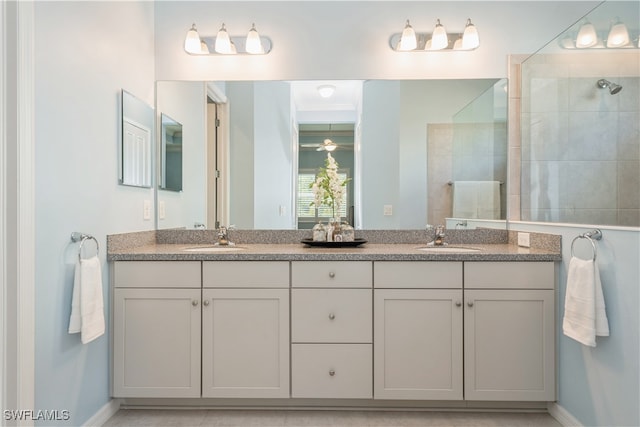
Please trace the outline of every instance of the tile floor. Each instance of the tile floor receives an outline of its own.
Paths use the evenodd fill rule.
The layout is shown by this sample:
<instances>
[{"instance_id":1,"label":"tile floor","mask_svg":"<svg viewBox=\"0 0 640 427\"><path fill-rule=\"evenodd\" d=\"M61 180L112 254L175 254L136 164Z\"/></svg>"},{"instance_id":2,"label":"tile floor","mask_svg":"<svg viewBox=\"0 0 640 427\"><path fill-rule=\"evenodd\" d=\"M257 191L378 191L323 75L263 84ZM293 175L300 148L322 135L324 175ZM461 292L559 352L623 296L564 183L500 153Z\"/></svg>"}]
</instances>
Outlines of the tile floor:
<instances>
[{"instance_id":1,"label":"tile floor","mask_svg":"<svg viewBox=\"0 0 640 427\"><path fill-rule=\"evenodd\" d=\"M154 409L120 409L103 427L166 426L181 427L209 426L262 427L319 427L323 426L342 427L415 427L421 426L461 427L484 426L519 427L529 426L562 427L559 423L547 413L504 413L482 412L435 412L431 411L419 412L402 411L398 412L376 411L341 411L297 410L293 411L241 410L176 410Z\"/></svg>"}]
</instances>

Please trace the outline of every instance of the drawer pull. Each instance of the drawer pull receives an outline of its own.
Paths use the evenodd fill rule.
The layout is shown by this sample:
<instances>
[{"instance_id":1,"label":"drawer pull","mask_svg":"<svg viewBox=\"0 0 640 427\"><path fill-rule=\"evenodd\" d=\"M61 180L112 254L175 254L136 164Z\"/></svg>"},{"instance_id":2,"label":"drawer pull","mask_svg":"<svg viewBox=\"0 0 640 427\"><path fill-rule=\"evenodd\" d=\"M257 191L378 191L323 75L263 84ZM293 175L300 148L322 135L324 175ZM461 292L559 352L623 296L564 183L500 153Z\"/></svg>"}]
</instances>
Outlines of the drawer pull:
<instances>
[{"instance_id":1,"label":"drawer pull","mask_svg":"<svg viewBox=\"0 0 640 427\"><path fill-rule=\"evenodd\" d=\"M329 374L331 377L335 376L335 372L336 374L335 370L331 370L330 369Z\"/></svg>"},{"instance_id":2,"label":"drawer pull","mask_svg":"<svg viewBox=\"0 0 640 427\"><path fill-rule=\"evenodd\" d=\"M199 304L198 300L192 300L192 306L196 307L197 305L198 307L198 302Z\"/></svg>"},{"instance_id":3,"label":"drawer pull","mask_svg":"<svg viewBox=\"0 0 640 427\"><path fill-rule=\"evenodd\" d=\"M473 307L474 303L473 301L468 301L470 302L467 302L468 307Z\"/></svg>"},{"instance_id":4,"label":"drawer pull","mask_svg":"<svg viewBox=\"0 0 640 427\"><path fill-rule=\"evenodd\" d=\"M331 278L334 278L335 276L335 272L331 271L329 274L330 279Z\"/></svg>"},{"instance_id":5,"label":"drawer pull","mask_svg":"<svg viewBox=\"0 0 640 427\"><path fill-rule=\"evenodd\" d=\"M204 306L209 306L210 302L208 299L206 300L204 300L203 303Z\"/></svg>"},{"instance_id":6,"label":"drawer pull","mask_svg":"<svg viewBox=\"0 0 640 427\"><path fill-rule=\"evenodd\" d=\"M334 313L330 313L328 317L330 320L334 320L335 319L335 315Z\"/></svg>"},{"instance_id":7,"label":"drawer pull","mask_svg":"<svg viewBox=\"0 0 640 427\"><path fill-rule=\"evenodd\" d=\"M456 307L461 307L462 305L463 304L459 301L456 301L455 303Z\"/></svg>"}]
</instances>

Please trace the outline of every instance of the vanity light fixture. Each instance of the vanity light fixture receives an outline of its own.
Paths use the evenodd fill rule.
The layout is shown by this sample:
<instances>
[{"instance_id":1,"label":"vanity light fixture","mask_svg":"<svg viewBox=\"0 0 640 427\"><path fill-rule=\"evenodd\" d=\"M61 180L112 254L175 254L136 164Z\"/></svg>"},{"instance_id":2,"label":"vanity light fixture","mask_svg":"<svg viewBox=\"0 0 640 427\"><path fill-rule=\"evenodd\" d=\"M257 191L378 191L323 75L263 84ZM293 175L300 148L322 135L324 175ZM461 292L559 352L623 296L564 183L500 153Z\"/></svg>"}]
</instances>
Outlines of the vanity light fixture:
<instances>
[{"instance_id":1,"label":"vanity light fixture","mask_svg":"<svg viewBox=\"0 0 640 427\"><path fill-rule=\"evenodd\" d=\"M558 41L561 48L566 49L633 49L640 46L640 40L638 40L638 33L640 32L637 27L631 29L617 17L611 24L607 30L600 30L592 23L586 20L579 27L575 27L566 32Z\"/></svg>"},{"instance_id":2,"label":"vanity light fixture","mask_svg":"<svg viewBox=\"0 0 640 427\"><path fill-rule=\"evenodd\" d=\"M479 37L477 29L470 19L467 19L463 32L459 33L449 34L439 19L437 19L433 33L416 33L408 20L407 20L402 33L393 34L390 39L390 46L394 51L403 52L407 51L411 52L424 51L465 51L477 49L479 46ZM450 41L455 39L455 43Z\"/></svg>"},{"instance_id":3,"label":"vanity light fixture","mask_svg":"<svg viewBox=\"0 0 640 427\"><path fill-rule=\"evenodd\" d=\"M201 37L196 29L195 23L187 33L184 44L184 50L191 55L230 55L241 54L260 55L270 53L272 45L270 40L266 37L260 36L254 23L245 37L233 36L229 34L224 22L215 37Z\"/></svg>"}]
</instances>

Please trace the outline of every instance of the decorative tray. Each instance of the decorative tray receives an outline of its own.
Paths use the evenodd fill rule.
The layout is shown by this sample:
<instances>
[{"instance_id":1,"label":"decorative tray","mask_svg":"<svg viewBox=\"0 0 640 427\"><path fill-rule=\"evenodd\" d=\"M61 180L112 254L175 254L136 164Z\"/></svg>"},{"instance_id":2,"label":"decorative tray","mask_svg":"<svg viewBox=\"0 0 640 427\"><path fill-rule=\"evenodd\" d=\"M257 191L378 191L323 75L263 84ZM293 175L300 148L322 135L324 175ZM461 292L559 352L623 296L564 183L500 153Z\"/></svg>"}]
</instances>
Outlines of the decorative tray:
<instances>
[{"instance_id":1,"label":"decorative tray","mask_svg":"<svg viewBox=\"0 0 640 427\"><path fill-rule=\"evenodd\" d=\"M308 246L325 247L331 248L350 247L356 247L367 242L365 239L360 239L356 238L354 241L348 242L334 242L318 241L314 241L311 239L304 239L300 242Z\"/></svg>"}]
</instances>

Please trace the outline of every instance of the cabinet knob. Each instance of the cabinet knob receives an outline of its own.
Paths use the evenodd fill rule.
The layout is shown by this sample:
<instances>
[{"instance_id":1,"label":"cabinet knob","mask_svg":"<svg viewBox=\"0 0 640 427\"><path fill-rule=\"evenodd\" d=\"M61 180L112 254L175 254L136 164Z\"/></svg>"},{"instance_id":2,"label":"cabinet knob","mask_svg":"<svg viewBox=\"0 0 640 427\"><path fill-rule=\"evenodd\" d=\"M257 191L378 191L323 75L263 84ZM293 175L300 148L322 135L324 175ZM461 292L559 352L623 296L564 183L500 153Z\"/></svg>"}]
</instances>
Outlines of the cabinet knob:
<instances>
[{"instance_id":1,"label":"cabinet knob","mask_svg":"<svg viewBox=\"0 0 640 427\"><path fill-rule=\"evenodd\" d=\"M198 306L199 303L198 300L192 300L192 306L194 306L194 307Z\"/></svg>"},{"instance_id":2,"label":"cabinet knob","mask_svg":"<svg viewBox=\"0 0 640 427\"><path fill-rule=\"evenodd\" d=\"M206 300L204 300L203 303L204 306L209 306L210 302L208 299Z\"/></svg>"},{"instance_id":3,"label":"cabinet knob","mask_svg":"<svg viewBox=\"0 0 640 427\"><path fill-rule=\"evenodd\" d=\"M335 370L330 370L329 373L329 375L333 377L334 375L335 377L335 372L336 374Z\"/></svg>"},{"instance_id":4,"label":"cabinet knob","mask_svg":"<svg viewBox=\"0 0 640 427\"><path fill-rule=\"evenodd\" d=\"M468 301L470 302L467 302L468 307L473 307L474 303L473 301Z\"/></svg>"},{"instance_id":5,"label":"cabinet knob","mask_svg":"<svg viewBox=\"0 0 640 427\"><path fill-rule=\"evenodd\" d=\"M456 301L455 303L456 307L461 307L462 305L461 301Z\"/></svg>"},{"instance_id":6,"label":"cabinet knob","mask_svg":"<svg viewBox=\"0 0 640 427\"><path fill-rule=\"evenodd\" d=\"M334 278L335 276L335 272L331 271L330 273L329 271L329 276L330 278Z\"/></svg>"},{"instance_id":7,"label":"cabinet knob","mask_svg":"<svg viewBox=\"0 0 640 427\"><path fill-rule=\"evenodd\" d=\"M330 313L328 317L330 320L334 320L335 319L335 315L334 313Z\"/></svg>"}]
</instances>

